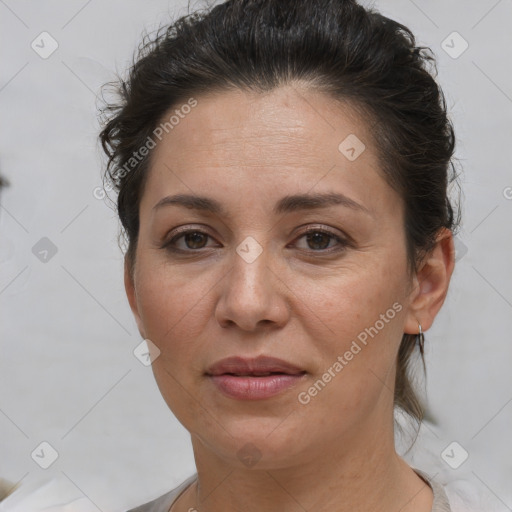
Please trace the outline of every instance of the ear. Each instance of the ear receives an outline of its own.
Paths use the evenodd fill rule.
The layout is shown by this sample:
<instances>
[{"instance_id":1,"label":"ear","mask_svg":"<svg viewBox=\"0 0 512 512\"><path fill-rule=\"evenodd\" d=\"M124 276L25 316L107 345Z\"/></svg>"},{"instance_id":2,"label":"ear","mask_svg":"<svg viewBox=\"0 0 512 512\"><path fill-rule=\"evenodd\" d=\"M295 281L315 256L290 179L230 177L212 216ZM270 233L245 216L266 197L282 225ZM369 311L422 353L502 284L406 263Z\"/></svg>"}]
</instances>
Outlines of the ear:
<instances>
[{"instance_id":1,"label":"ear","mask_svg":"<svg viewBox=\"0 0 512 512\"><path fill-rule=\"evenodd\" d=\"M449 285L455 264L455 250L452 231L443 227L438 234L436 244L432 251L426 257L420 269L414 278L413 289L410 296L410 303L403 332L410 334L419 334L419 328L418 323L421 323L423 333L430 328L447 295Z\"/></svg>"},{"instance_id":2,"label":"ear","mask_svg":"<svg viewBox=\"0 0 512 512\"><path fill-rule=\"evenodd\" d=\"M131 309L136 321L139 332L142 338L146 339L145 333L142 322L138 307L137 300L134 278L131 273L130 268L130 263L127 257L125 255L124 266L124 281L125 289L129 303Z\"/></svg>"}]
</instances>

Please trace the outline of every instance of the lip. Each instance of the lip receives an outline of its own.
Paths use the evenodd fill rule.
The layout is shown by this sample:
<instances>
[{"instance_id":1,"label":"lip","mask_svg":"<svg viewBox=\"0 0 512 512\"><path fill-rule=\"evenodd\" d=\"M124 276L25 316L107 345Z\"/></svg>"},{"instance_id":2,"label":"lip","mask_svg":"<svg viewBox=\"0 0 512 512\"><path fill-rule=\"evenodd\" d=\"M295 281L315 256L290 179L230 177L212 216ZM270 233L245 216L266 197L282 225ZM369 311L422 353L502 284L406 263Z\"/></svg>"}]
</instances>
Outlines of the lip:
<instances>
[{"instance_id":1,"label":"lip","mask_svg":"<svg viewBox=\"0 0 512 512\"><path fill-rule=\"evenodd\" d=\"M286 361L272 357L264 356L250 359L239 357L230 357L217 362L210 367L206 373L218 390L230 398L241 400L258 400L270 398L294 386L305 379L306 371Z\"/></svg>"},{"instance_id":2,"label":"lip","mask_svg":"<svg viewBox=\"0 0 512 512\"><path fill-rule=\"evenodd\" d=\"M254 376L266 373L276 373L292 375L303 374L304 370L284 360L272 357L262 355L255 358L245 358L238 356L225 358L217 362L210 366L206 373L209 375L216 376L224 374L234 374L240 376Z\"/></svg>"}]
</instances>

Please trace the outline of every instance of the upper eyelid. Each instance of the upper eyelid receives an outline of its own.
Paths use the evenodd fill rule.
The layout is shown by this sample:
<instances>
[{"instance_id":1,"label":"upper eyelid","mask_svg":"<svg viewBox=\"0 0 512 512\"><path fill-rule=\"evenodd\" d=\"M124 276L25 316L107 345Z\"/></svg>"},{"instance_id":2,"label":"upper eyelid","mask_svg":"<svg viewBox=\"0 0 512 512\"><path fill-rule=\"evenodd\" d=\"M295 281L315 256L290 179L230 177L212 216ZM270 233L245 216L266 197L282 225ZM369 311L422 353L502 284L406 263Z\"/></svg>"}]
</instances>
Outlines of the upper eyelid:
<instances>
[{"instance_id":1,"label":"upper eyelid","mask_svg":"<svg viewBox=\"0 0 512 512\"><path fill-rule=\"evenodd\" d=\"M305 232L316 230L323 231L333 235L334 236L345 237L348 239L352 238L343 231L339 229L331 227L326 227L321 223L309 222L295 228L294 231L298 231L305 226L304 230L302 234ZM179 226L171 230L166 234L168 234L172 231L176 231L175 235L179 235L184 233L193 232L202 232L210 236L214 237L214 235L210 235L209 228L201 224L194 224L192 223ZM339 233L338 234L332 231L336 229Z\"/></svg>"}]
</instances>

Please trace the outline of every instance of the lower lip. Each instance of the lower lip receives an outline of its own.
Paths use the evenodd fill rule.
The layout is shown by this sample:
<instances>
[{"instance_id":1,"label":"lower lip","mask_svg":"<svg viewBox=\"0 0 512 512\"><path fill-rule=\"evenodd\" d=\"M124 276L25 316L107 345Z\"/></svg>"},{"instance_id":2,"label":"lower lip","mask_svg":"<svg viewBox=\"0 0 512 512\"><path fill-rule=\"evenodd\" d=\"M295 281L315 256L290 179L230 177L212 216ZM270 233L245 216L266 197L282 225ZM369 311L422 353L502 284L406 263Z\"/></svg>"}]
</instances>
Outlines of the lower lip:
<instances>
[{"instance_id":1,"label":"lower lip","mask_svg":"<svg viewBox=\"0 0 512 512\"><path fill-rule=\"evenodd\" d=\"M224 374L222 375L210 376L210 378L220 391L229 397L241 400L256 400L269 398L278 394L287 389L291 388L304 379L305 374L290 375L288 374L275 374L267 376L237 376Z\"/></svg>"}]
</instances>

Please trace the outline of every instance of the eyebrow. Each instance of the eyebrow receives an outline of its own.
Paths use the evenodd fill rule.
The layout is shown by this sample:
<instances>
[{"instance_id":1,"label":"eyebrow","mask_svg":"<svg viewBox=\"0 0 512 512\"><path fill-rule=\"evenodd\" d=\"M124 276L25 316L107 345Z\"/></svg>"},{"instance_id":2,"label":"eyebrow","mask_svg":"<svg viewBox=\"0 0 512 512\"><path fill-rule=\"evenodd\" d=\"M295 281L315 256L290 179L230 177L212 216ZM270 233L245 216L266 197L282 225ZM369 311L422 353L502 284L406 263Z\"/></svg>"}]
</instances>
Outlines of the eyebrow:
<instances>
[{"instance_id":1,"label":"eyebrow","mask_svg":"<svg viewBox=\"0 0 512 512\"><path fill-rule=\"evenodd\" d=\"M290 195L285 196L276 203L272 211L276 215L304 210L312 210L324 208L335 205L340 205L356 211L360 211L368 215L373 217L373 213L369 209L350 198L340 193L323 193L309 194ZM178 195L167 196L158 201L152 209L157 210L163 207L174 205L211 213L221 215L227 215L220 202L209 197L186 194L176 194Z\"/></svg>"}]
</instances>

